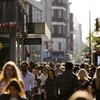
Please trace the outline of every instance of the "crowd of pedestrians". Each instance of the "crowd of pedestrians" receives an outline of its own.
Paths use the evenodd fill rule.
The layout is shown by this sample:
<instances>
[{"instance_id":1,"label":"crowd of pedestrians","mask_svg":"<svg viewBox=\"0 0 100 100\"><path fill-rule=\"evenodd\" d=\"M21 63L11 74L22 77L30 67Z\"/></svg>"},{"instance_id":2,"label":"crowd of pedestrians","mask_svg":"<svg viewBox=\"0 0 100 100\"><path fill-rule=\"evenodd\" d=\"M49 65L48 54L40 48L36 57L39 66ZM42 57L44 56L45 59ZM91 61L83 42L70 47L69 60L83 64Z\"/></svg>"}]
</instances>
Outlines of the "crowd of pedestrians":
<instances>
[{"instance_id":1,"label":"crowd of pedestrians","mask_svg":"<svg viewBox=\"0 0 100 100\"><path fill-rule=\"evenodd\" d=\"M100 67L98 66L91 65L82 63L83 64L74 64L71 62L59 63L53 64L55 63L49 63L45 62L41 63L35 63L31 61L29 64L27 61L22 61L20 64L20 66L17 66L13 61L9 61L5 63L0 73L0 100L93 100L94 97L96 100L100 100Z\"/></svg>"}]
</instances>

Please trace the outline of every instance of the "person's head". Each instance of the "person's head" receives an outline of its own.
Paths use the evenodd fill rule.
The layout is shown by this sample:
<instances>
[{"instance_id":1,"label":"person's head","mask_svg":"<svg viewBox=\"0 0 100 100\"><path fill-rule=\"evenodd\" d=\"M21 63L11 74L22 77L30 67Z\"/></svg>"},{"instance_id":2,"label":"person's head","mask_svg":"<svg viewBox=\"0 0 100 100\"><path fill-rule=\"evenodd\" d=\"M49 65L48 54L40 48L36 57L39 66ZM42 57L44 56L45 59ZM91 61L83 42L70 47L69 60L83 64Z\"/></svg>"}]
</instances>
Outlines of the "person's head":
<instances>
[{"instance_id":1,"label":"person's head","mask_svg":"<svg viewBox=\"0 0 100 100\"><path fill-rule=\"evenodd\" d=\"M21 71L23 72L27 72L27 71L29 67L29 65L27 61L22 61L20 64Z\"/></svg>"},{"instance_id":2,"label":"person's head","mask_svg":"<svg viewBox=\"0 0 100 100\"><path fill-rule=\"evenodd\" d=\"M72 70L73 66L73 63L69 61L65 63L65 69L68 70Z\"/></svg>"},{"instance_id":3,"label":"person's head","mask_svg":"<svg viewBox=\"0 0 100 100\"><path fill-rule=\"evenodd\" d=\"M63 71L65 71L65 66L62 66L59 68Z\"/></svg>"},{"instance_id":4,"label":"person's head","mask_svg":"<svg viewBox=\"0 0 100 100\"><path fill-rule=\"evenodd\" d=\"M85 64L83 62L80 66L80 68L85 68Z\"/></svg>"},{"instance_id":5,"label":"person's head","mask_svg":"<svg viewBox=\"0 0 100 100\"><path fill-rule=\"evenodd\" d=\"M18 78L16 79L21 80L20 71L19 69L13 61L9 61L6 63L5 64L3 67L2 72L1 70L0 80L3 81L7 80L11 78Z\"/></svg>"},{"instance_id":6,"label":"person's head","mask_svg":"<svg viewBox=\"0 0 100 100\"><path fill-rule=\"evenodd\" d=\"M39 75L40 68L38 67L36 67L32 69L32 73L37 76L38 75Z\"/></svg>"},{"instance_id":7,"label":"person's head","mask_svg":"<svg viewBox=\"0 0 100 100\"><path fill-rule=\"evenodd\" d=\"M57 68L55 69L60 69L61 65L60 63L57 63L55 67Z\"/></svg>"},{"instance_id":8,"label":"person's head","mask_svg":"<svg viewBox=\"0 0 100 100\"><path fill-rule=\"evenodd\" d=\"M93 98L87 91L83 91L79 90L80 91L76 91L68 100L93 100Z\"/></svg>"},{"instance_id":9,"label":"person's head","mask_svg":"<svg viewBox=\"0 0 100 100\"><path fill-rule=\"evenodd\" d=\"M35 68L35 64L32 60L29 64L31 68Z\"/></svg>"},{"instance_id":10,"label":"person's head","mask_svg":"<svg viewBox=\"0 0 100 100\"><path fill-rule=\"evenodd\" d=\"M94 65L91 70L91 71L95 73L96 67Z\"/></svg>"},{"instance_id":11,"label":"person's head","mask_svg":"<svg viewBox=\"0 0 100 100\"><path fill-rule=\"evenodd\" d=\"M45 66L42 70L43 74L46 74L44 75L48 74L48 68L46 67Z\"/></svg>"},{"instance_id":12,"label":"person's head","mask_svg":"<svg viewBox=\"0 0 100 100\"><path fill-rule=\"evenodd\" d=\"M54 64L52 62L48 65L50 65L50 68L54 68Z\"/></svg>"},{"instance_id":13,"label":"person's head","mask_svg":"<svg viewBox=\"0 0 100 100\"><path fill-rule=\"evenodd\" d=\"M90 78L87 73L85 69L80 69L77 75L78 79L81 80L85 80L83 79L88 80Z\"/></svg>"},{"instance_id":14,"label":"person's head","mask_svg":"<svg viewBox=\"0 0 100 100\"><path fill-rule=\"evenodd\" d=\"M55 78L55 76L56 78L55 73L53 69L49 69L48 74L48 78Z\"/></svg>"},{"instance_id":15,"label":"person's head","mask_svg":"<svg viewBox=\"0 0 100 100\"><path fill-rule=\"evenodd\" d=\"M18 79L14 78L13 78L11 79L10 79L8 83L5 88L4 87L3 93L10 94L12 98L13 97L17 97L19 94L22 98L22 96L25 96L25 94L21 85L21 84Z\"/></svg>"},{"instance_id":16,"label":"person's head","mask_svg":"<svg viewBox=\"0 0 100 100\"><path fill-rule=\"evenodd\" d=\"M48 64L44 67L47 67L49 71L50 67Z\"/></svg>"},{"instance_id":17,"label":"person's head","mask_svg":"<svg viewBox=\"0 0 100 100\"><path fill-rule=\"evenodd\" d=\"M44 68L47 64L47 62L43 62L43 63Z\"/></svg>"},{"instance_id":18,"label":"person's head","mask_svg":"<svg viewBox=\"0 0 100 100\"><path fill-rule=\"evenodd\" d=\"M79 67L75 66L73 69L73 72L76 73L79 71Z\"/></svg>"}]
</instances>

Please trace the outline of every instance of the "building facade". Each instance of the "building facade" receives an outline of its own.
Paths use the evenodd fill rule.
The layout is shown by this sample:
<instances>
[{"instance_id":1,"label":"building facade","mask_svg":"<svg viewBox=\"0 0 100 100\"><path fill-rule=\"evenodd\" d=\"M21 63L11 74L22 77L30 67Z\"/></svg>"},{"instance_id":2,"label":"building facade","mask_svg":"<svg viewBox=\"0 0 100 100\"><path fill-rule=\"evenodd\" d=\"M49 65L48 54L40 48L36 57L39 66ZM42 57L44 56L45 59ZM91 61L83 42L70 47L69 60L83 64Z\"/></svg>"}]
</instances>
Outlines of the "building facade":
<instances>
[{"instance_id":1,"label":"building facade","mask_svg":"<svg viewBox=\"0 0 100 100\"><path fill-rule=\"evenodd\" d=\"M72 60L74 61L78 61L79 59L78 55L80 50L82 47L82 26L78 21L76 17L73 13L70 13L70 49L72 52Z\"/></svg>"},{"instance_id":2,"label":"building facade","mask_svg":"<svg viewBox=\"0 0 100 100\"><path fill-rule=\"evenodd\" d=\"M69 10L70 12L69 8L69 4L68 0L52 0L52 38L53 46L52 57L54 58L52 58L54 62L63 62L67 60L68 44L69 27Z\"/></svg>"},{"instance_id":3,"label":"building facade","mask_svg":"<svg viewBox=\"0 0 100 100\"><path fill-rule=\"evenodd\" d=\"M45 22L47 25L49 29L50 31L51 29L51 23L52 19L51 14L52 16L51 12L51 8L52 4L51 0L41 0L43 1L39 0L24 0L26 4L26 9L28 17L28 22L31 23L38 23ZM46 53L46 47L45 42L50 40L44 40L46 39L42 38L42 45L29 45L27 46L27 50L30 50L31 52L31 56L26 58L28 59L26 60L30 61L32 60L36 62L43 62L44 58L44 56Z\"/></svg>"},{"instance_id":4,"label":"building facade","mask_svg":"<svg viewBox=\"0 0 100 100\"><path fill-rule=\"evenodd\" d=\"M4 63L8 61L8 60L12 60L13 61L17 63L15 64L19 64L19 61L20 59L24 59L24 56L22 57L21 55L21 58L19 52L18 48L20 44L21 45L19 42L20 39L21 41L21 43L23 39L21 38L24 38L26 33L25 32L23 27L24 25L25 10L22 4L23 3L22 0L0 0L0 42L2 45L2 49L0 51L0 57L1 63L0 67L2 67ZM21 54L24 55L24 54L24 52Z\"/></svg>"}]
</instances>

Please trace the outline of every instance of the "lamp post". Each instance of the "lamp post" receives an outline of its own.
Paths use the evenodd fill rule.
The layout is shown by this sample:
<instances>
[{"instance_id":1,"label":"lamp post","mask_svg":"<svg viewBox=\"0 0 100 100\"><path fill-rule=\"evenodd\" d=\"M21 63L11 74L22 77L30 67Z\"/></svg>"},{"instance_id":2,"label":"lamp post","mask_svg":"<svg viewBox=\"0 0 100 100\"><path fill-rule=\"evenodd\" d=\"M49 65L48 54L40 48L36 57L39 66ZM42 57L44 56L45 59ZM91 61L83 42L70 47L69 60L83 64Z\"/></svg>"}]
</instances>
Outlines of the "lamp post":
<instances>
[{"instance_id":1,"label":"lamp post","mask_svg":"<svg viewBox=\"0 0 100 100\"><path fill-rule=\"evenodd\" d=\"M89 63L91 66L91 10L89 10Z\"/></svg>"}]
</instances>

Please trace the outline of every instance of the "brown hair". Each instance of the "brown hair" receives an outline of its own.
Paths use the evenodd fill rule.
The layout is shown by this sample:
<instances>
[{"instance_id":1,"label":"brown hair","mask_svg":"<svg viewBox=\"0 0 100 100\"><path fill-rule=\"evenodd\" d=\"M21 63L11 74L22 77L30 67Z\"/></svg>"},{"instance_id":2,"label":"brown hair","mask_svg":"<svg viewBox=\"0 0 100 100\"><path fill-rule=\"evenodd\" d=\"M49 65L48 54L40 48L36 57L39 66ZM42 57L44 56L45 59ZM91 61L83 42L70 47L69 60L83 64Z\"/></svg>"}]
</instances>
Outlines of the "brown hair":
<instances>
[{"instance_id":1,"label":"brown hair","mask_svg":"<svg viewBox=\"0 0 100 100\"><path fill-rule=\"evenodd\" d=\"M15 78L12 78L12 80L11 78L5 87L3 91L3 93L10 94L10 89L9 91L10 86L12 86L16 88L17 91L18 89L18 95L22 96L20 97L25 97L25 93L22 87L20 82Z\"/></svg>"}]
</instances>

